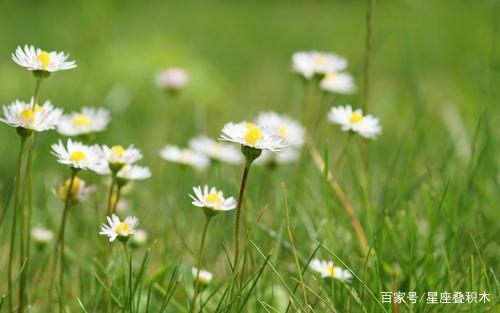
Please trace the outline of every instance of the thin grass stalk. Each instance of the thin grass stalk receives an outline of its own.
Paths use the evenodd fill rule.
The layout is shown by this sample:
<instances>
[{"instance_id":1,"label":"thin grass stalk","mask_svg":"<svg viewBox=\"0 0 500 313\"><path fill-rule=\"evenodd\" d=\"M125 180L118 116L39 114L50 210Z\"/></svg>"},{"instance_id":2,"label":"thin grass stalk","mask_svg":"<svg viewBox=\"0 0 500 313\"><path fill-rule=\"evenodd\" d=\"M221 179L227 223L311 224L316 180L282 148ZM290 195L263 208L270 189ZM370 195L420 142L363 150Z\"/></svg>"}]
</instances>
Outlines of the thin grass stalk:
<instances>
[{"instance_id":1,"label":"thin grass stalk","mask_svg":"<svg viewBox=\"0 0 500 313\"><path fill-rule=\"evenodd\" d=\"M239 258L240 240L240 227L241 213L243 209L244 194L245 192L248 177L251 163L247 161L244 170L240 187L239 196L236 210L237 216L236 215L235 236L235 254L233 264L235 272L238 262Z\"/></svg>"},{"instance_id":2,"label":"thin grass stalk","mask_svg":"<svg viewBox=\"0 0 500 313\"><path fill-rule=\"evenodd\" d=\"M337 173L339 171L343 161L345 158L348 148L353 136L352 132L350 132L345 142L340 154L339 155L335 163L335 165L334 169Z\"/></svg>"},{"instance_id":3,"label":"thin grass stalk","mask_svg":"<svg viewBox=\"0 0 500 313\"><path fill-rule=\"evenodd\" d=\"M373 24L373 16L374 0L367 0L366 22L365 45L365 51L364 74L364 92L363 111L366 115L369 108L370 102L370 97L371 87L370 83L371 79L371 70L372 48ZM363 147L363 166L365 174L366 181L368 176L369 160L369 140L364 138Z\"/></svg>"},{"instance_id":4,"label":"thin grass stalk","mask_svg":"<svg viewBox=\"0 0 500 313\"><path fill-rule=\"evenodd\" d=\"M190 312L192 313L195 311L196 303L197 298L200 290L199 277L201 270L203 257L204 247L207 232L209 224L211 220L211 216L207 215L205 221L201 238L199 250L197 265L196 269L197 269L195 280L194 290L193 297L190 309Z\"/></svg>"},{"instance_id":5,"label":"thin grass stalk","mask_svg":"<svg viewBox=\"0 0 500 313\"><path fill-rule=\"evenodd\" d=\"M11 289L13 285L12 282L12 270L14 250L17 219L17 210L19 198L19 191L21 178L22 168L22 160L26 141L26 137L20 136L20 148L18 156L17 169L15 180L15 192L14 205L12 215L12 223L10 243L9 257L8 268L8 289L9 293L8 296L9 308L9 312L13 312L12 293Z\"/></svg>"}]
</instances>

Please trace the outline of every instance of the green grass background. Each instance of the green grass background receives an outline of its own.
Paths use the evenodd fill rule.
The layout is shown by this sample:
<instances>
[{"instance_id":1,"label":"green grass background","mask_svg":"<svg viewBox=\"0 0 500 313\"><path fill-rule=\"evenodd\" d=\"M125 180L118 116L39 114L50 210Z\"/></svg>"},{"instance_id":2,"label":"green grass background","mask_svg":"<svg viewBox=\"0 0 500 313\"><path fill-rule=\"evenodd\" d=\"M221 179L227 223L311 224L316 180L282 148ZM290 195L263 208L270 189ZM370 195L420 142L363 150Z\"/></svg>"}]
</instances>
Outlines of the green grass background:
<instances>
[{"instance_id":1,"label":"green grass background","mask_svg":"<svg viewBox=\"0 0 500 313\"><path fill-rule=\"evenodd\" d=\"M157 239L148 273L183 262L187 268L193 262L203 220L202 212L192 207L187 196L193 183L223 186L226 193L237 197L241 169L225 165L201 175L161 160L157 153L166 142L185 146L189 138L201 132L216 138L225 122L252 119L261 110L281 111L303 120L305 100L302 81L290 71L292 52L313 49L334 51L350 59L349 69L362 91L366 2L360 1L1 1L0 6L0 103L7 104L18 98L27 100L35 89L31 74L11 61L10 55L18 45L31 44L50 50L67 51L78 64L78 69L53 74L42 86L41 97L70 112L84 105L108 107L114 117L107 131L97 135L97 143L137 145L145 155L143 163L153 168L153 178L139 183L125 196L131 207L127 213L138 215L152 242ZM338 177L362 222L376 255L368 261L366 283L374 293L391 290L394 283L402 291L488 291L494 299L490 305L471 307L477 312L494 311L498 295L500 166L499 45L499 1L376 1L370 113L380 118L384 134L370 145L369 194L363 188L359 140L353 145ZM320 241L362 277L366 257L360 250L347 216L306 153L303 162L270 171L256 167L251 174L247 205L248 218L253 220L264 207L266 212L251 238L266 254L272 250L271 262L290 287L294 287L296 274L286 235L280 181L286 184L293 232L303 265ZM97 235L108 181L86 173L83 177L100 187L90 202L72 209L68 231L68 250L72 253L70 273L75 281L70 291L91 307L93 303L93 257L106 246ZM51 191L69 174L50 154L50 145L61 137L54 132L39 136L35 167L34 224L57 228L62 205ZM234 214L217 217L209 232L205 267L214 271L217 282L223 282L228 272L223 245L231 247ZM11 127L0 126L0 191L2 212L10 199L19 139ZM265 312L257 298L277 308L287 300L286 288L271 269L267 267L246 308L247 312ZM185 67L193 80L178 100L171 100L154 85L154 74L169 66ZM333 296L329 287L308 272L305 277L311 289L330 299L339 312L361 312L361 307L339 283ZM326 124L326 116L320 122L315 138L318 148L334 160L346 138L337 128ZM321 103L324 111L335 104L362 105L363 93L348 96L324 96ZM411 308L402 306L398 309L417 312L455 312L470 306L440 305L433 306L422 303ZM184 282L178 289L168 310L179 313L186 307L190 285ZM9 222L1 225L0 264L6 264ZM35 310L43 294L43 283L30 285ZM368 295L364 296L364 306L369 313L382 311ZM253 263L257 266L263 261L250 245ZM309 293L318 313L327 310ZM328 260L334 258L322 248L317 255ZM351 286L361 295L363 287L355 280ZM143 247L137 251L138 258L145 252ZM35 269L44 269L36 260ZM42 260L43 252L34 256Z\"/></svg>"}]
</instances>

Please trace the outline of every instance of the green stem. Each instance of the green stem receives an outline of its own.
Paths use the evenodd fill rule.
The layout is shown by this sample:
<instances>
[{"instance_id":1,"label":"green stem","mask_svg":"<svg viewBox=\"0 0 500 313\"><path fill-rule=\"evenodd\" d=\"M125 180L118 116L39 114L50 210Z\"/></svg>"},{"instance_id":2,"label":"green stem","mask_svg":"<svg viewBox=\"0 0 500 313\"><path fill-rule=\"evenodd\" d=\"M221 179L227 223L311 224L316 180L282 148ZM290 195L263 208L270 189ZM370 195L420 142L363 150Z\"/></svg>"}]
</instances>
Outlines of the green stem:
<instances>
[{"instance_id":1,"label":"green stem","mask_svg":"<svg viewBox=\"0 0 500 313\"><path fill-rule=\"evenodd\" d=\"M112 199L116 182L116 178L114 174L113 174L111 183L108 195L107 214L107 216L111 215L112 210L113 206Z\"/></svg>"},{"instance_id":2,"label":"green stem","mask_svg":"<svg viewBox=\"0 0 500 313\"><path fill-rule=\"evenodd\" d=\"M343 147L335 163L335 165L334 169L336 170L336 175L339 170L340 172L340 168L347 152L347 149L350 143L353 136L352 133L349 133L348 138L347 138Z\"/></svg>"},{"instance_id":3,"label":"green stem","mask_svg":"<svg viewBox=\"0 0 500 313\"><path fill-rule=\"evenodd\" d=\"M70 183L67 191L66 192L65 204L62 217L55 251L57 252L57 243L60 247L60 273L59 282L61 297L60 308L60 312L64 311L63 310L64 302L64 259L65 229L67 217L68 210L70 206L70 201L72 193L72 190L74 182L78 169L72 168L71 171L72 171Z\"/></svg>"},{"instance_id":4,"label":"green stem","mask_svg":"<svg viewBox=\"0 0 500 313\"><path fill-rule=\"evenodd\" d=\"M26 139L26 137L20 137L21 140L19 153L18 158L17 172L15 178L15 191L14 206L12 214L12 222L10 246L9 256L8 271L8 288L9 312L13 312L12 294L11 290L12 286L12 274L13 256L15 243L15 239L17 219L17 210L19 198L20 179L22 168L22 160Z\"/></svg>"},{"instance_id":5,"label":"green stem","mask_svg":"<svg viewBox=\"0 0 500 313\"><path fill-rule=\"evenodd\" d=\"M122 241L124 249L125 255L126 261L127 259L128 271L128 299L129 313L133 313L133 309L132 288L132 257L127 245L126 241Z\"/></svg>"},{"instance_id":6,"label":"green stem","mask_svg":"<svg viewBox=\"0 0 500 313\"><path fill-rule=\"evenodd\" d=\"M211 216L206 215L206 218L202 234L199 250L198 260L196 268L197 270L195 279L194 292L191 306L190 311L192 313L194 312L196 306L196 302L199 292L200 285L199 282L199 277L202 265L204 246L207 232L209 224L211 220Z\"/></svg>"},{"instance_id":7,"label":"green stem","mask_svg":"<svg viewBox=\"0 0 500 313\"><path fill-rule=\"evenodd\" d=\"M112 210L112 214L116 214L117 206L120 199L121 192L122 186L121 186L118 184L116 184L117 186L116 198L113 204Z\"/></svg>"},{"instance_id":8,"label":"green stem","mask_svg":"<svg viewBox=\"0 0 500 313\"><path fill-rule=\"evenodd\" d=\"M43 80L44 79L38 78L37 78L34 92L33 97L32 110L34 110L38 99L40 90L41 84Z\"/></svg>"},{"instance_id":9,"label":"green stem","mask_svg":"<svg viewBox=\"0 0 500 313\"><path fill-rule=\"evenodd\" d=\"M251 164L250 162L247 162L245 166L240 187L239 196L236 210L237 216L236 214L235 237L235 251L234 262L233 266L235 271L238 263L239 255L240 228L241 213L243 209L244 193L245 193L246 185Z\"/></svg>"}]
</instances>

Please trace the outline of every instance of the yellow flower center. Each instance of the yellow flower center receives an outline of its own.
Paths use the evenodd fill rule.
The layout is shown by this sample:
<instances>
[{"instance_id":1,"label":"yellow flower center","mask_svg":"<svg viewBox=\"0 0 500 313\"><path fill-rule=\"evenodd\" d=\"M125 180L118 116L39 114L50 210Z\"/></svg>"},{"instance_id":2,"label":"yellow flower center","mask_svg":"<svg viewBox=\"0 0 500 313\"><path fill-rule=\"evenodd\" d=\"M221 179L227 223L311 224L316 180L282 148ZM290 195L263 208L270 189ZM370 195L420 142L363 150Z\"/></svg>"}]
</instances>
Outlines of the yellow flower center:
<instances>
[{"instance_id":1,"label":"yellow flower center","mask_svg":"<svg viewBox=\"0 0 500 313\"><path fill-rule=\"evenodd\" d=\"M355 112L353 113L352 113L349 120L350 120L350 123L357 123L363 120L363 118L364 118L362 114Z\"/></svg>"},{"instance_id":2,"label":"yellow flower center","mask_svg":"<svg viewBox=\"0 0 500 313\"><path fill-rule=\"evenodd\" d=\"M247 123L246 125L247 131L243 138L247 143L253 145L264 136L262 132L257 126L251 123Z\"/></svg>"},{"instance_id":3,"label":"yellow flower center","mask_svg":"<svg viewBox=\"0 0 500 313\"><path fill-rule=\"evenodd\" d=\"M286 127L284 125L280 125L279 127L278 125L278 135L283 138L285 138L286 137L288 132Z\"/></svg>"},{"instance_id":4,"label":"yellow flower center","mask_svg":"<svg viewBox=\"0 0 500 313\"><path fill-rule=\"evenodd\" d=\"M72 187L70 193L72 198L76 197L78 191L80 187L81 180L76 176L74 179ZM66 193L67 193L70 187L71 181L71 179L67 179L64 184L64 189Z\"/></svg>"},{"instance_id":5,"label":"yellow flower center","mask_svg":"<svg viewBox=\"0 0 500 313\"><path fill-rule=\"evenodd\" d=\"M37 56L36 59L40 61L42 68L45 69L49 66L51 62L51 58L49 53L45 51L41 51Z\"/></svg>"},{"instance_id":6,"label":"yellow flower center","mask_svg":"<svg viewBox=\"0 0 500 313\"><path fill-rule=\"evenodd\" d=\"M116 225L115 232L120 235L127 235L130 231L130 225L124 222L120 222L117 226Z\"/></svg>"},{"instance_id":7,"label":"yellow flower center","mask_svg":"<svg viewBox=\"0 0 500 313\"><path fill-rule=\"evenodd\" d=\"M330 72L325 75L325 80L332 80L338 75L334 72Z\"/></svg>"},{"instance_id":8,"label":"yellow flower center","mask_svg":"<svg viewBox=\"0 0 500 313\"><path fill-rule=\"evenodd\" d=\"M91 124L91 120L89 116L79 113L81 114L77 114L73 119L72 122L74 126L87 126Z\"/></svg>"},{"instance_id":9,"label":"yellow flower center","mask_svg":"<svg viewBox=\"0 0 500 313\"><path fill-rule=\"evenodd\" d=\"M335 272L335 267L332 265L328 265L327 270L328 276L333 277Z\"/></svg>"},{"instance_id":10,"label":"yellow flower center","mask_svg":"<svg viewBox=\"0 0 500 313\"><path fill-rule=\"evenodd\" d=\"M216 192L213 192L209 194L206 197L206 201L210 203L216 203L220 201L221 200L219 196Z\"/></svg>"},{"instance_id":11,"label":"yellow flower center","mask_svg":"<svg viewBox=\"0 0 500 313\"><path fill-rule=\"evenodd\" d=\"M30 108L25 109L19 113L18 118L18 120L23 122L26 123L30 122L34 117L35 113L40 111L44 109L42 107L37 105L34 110Z\"/></svg>"},{"instance_id":12,"label":"yellow flower center","mask_svg":"<svg viewBox=\"0 0 500 313\"><path fill-rule=\"evenodd\" d=\"M125 152L125 149L120 145L116 145L111 148L112 153L116 156L119 157L123 156Z\"/></svg>"},{"instance_id":13,"label":"yellow flower center","mask_svg":"<svg viewBox=\"0 0 500 313\"><path fill-rule=\"evenodd\" d=\"M86 154L84 152L80 151L73 151L70 155L70 160L78 163L86 158Z\"/></svg>"},{"instance_id":14,"label":"yellow flower center","mask_svg":"<svg viewBox=\"0 0 500 313\"><path fill-rule=\"evenodd\" d=\"M314 59L314 63L317 65L319 65L323 63L326 59L325 55L321 54L317 55L316 55Z\"/></svg>"}]
</instances>

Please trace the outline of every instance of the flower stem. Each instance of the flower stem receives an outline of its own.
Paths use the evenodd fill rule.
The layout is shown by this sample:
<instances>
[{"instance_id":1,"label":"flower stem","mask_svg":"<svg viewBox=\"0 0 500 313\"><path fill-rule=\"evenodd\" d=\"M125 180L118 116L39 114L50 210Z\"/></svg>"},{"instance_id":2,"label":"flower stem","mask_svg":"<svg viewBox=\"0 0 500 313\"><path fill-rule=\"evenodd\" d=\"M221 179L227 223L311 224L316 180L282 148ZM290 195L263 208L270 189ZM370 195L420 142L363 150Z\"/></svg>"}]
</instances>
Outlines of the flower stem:
<instances>
[{"instance_id":1,"label":"flower stem","mask_svg":"<svg viewBox=\"0 0 500 313\"><path fill-rule=\"evenodd\" d=\"M70 206L70 201L72 193L72 190L74 182L78 169L72 168L71 171L71 178L69 186L66 192L65 204L64 207L58 237L56 244L56 248L55 250L57 255L57 246L59 243L60 249L60 274L59 281L61 297L60 308L60 312L64 311L63 310L64 300L64 251L65 229L67 217L68 210Z\"/></svg>"},{"instance_id":2,"label":"flower stem","mask_svg":"<svg viewBox=\"0 0 500 313\"><path fill-rule=\"evenodd\" d=\"M236 214L235 237L235 251L234 262L233 266L235 271L236 269L239 257L239 251L240 231L240 227L241 213L243 209L243 205L244 195L245 191L251 163L247 161L244 170L241 183L236 211L237 215Z\"/></svg>"},{"instance_id":3,"label":"flower stem","mask_svg":"<svg viewBox=\"0 0 500 313\"><path fill-rule=\"evenodd\" d=\"M114 189L116 184L116 178L113 174L108 196L107 211L107 212L106 216L110 216L112 211L113 206L112 199L114 193Z\"/></svg>"},{"instance_id":4,"label":"flower stem","mask_svg":"<svg viewBox=\"0 0 500 313\"><path fill-rule=\"evenodd\" d=\"M113 204L112 209L112 214L116 214L117 206L120 199L121 192L122 186L121 186L118 184L116 184L117 186L116 198Z\"/></svg>"},{"instance_id":5,"label":"flower stem","mask_svg":"<svg viewBox=\"0 0 500 313\"><path fill-rule=\"evenodd\" d=\"M10 248L9 254L8 273L8 288L9 312L13 312L12 294L11 290L12 286L12 276L13 254L14 250L16 229L17 219L17 208L19 199L20 179L22 168L22 160L26 139L26 137L20 137L21 141L20 144L20 148L18 158L17 172L15 178L15 192L14 205L12 215L12 222Z\"/></svg>"},{"instance_id":6,"label":"flower stem","mask_svg":"<svg viewBox=\"0 0 500 313\"><path fill-rule=\"evenodd\" d=\"M128 298L129 313L133 313L133 309L132 288L132 257L127 245L126 241L122 241L124 249L125 255L126 261L127 259L128 271L128 294L127 298Z\"/></svg>"},{"instance_id":7,"label":"flower stem","mask_svg":"<svg viewBox=\"0 0 500 313\"><path fill-rule=\"evenodd\" d=\"M337 173L337 175L339 170L340 172L340 168L347 152L347 149L351 141L353 135L351 134L353 133L349 133L348 137L345 142L340 154L336 160L334 169Z\"/></svg>"},{"instance_id":8,"label":"flower stem","mask_svg":"<svg viewBox=\"0 0 500 313\"><path fill-rule=\"evenodd\" d=\"M201 270L203 257L204 247L207 232L209 224L211 220L211 216L206 215L206 218L202 234L199 250L198 260L197 265L196 267L197 271L195 279L194 291L193 298L190 310L191 313L193 313L195 309L197 297L198 297L200 285L199 282L199 275Z\"/></svg>"},{"instance_id":9,"label":"flower stem","mask_svg":"<svg viewBox=\"0 0 500 313\"><path fill-rule=\"evenodd\" d=\"M36 105L39 95L41 84L43 80L42 78L37 78L34 92L33 97L32 110L35 109Z\"/></svg>"}]
</instances>

